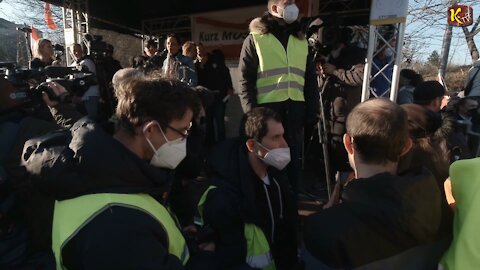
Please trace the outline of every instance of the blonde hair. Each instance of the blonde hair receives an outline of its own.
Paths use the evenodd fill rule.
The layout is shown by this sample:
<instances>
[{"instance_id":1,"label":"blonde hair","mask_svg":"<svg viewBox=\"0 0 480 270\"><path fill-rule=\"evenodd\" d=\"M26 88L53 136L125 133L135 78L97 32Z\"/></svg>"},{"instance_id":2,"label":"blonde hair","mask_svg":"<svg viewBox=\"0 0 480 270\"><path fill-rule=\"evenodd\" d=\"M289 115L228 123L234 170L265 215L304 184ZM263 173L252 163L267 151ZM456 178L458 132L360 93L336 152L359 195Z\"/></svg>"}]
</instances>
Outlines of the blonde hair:
<instances>
[{"instance_id":1,"label":"blonde hair","mask_svg":"<svg viewBox=\"0 0 480 270\"><path fill-rule=\"evenodd\" d=\"M188 41L184 43L182 47L183 55L191 57L194 59L196 58L197 51L196 48L196 43L192 41Z\"/></svg>"},{"instance_id":2,"label":"blonde hair","mask_svg":"<svg viewBox=\"0 0 480 270\"><path fill-rule=\"evenodd\" d=\"M42 54L41 49L47 42L51 44L51 41L47 39L42 38L38 40L34 44L32 52L33 56L33 57L38 58L42 58Z\"/></svg>"}]
</instances>

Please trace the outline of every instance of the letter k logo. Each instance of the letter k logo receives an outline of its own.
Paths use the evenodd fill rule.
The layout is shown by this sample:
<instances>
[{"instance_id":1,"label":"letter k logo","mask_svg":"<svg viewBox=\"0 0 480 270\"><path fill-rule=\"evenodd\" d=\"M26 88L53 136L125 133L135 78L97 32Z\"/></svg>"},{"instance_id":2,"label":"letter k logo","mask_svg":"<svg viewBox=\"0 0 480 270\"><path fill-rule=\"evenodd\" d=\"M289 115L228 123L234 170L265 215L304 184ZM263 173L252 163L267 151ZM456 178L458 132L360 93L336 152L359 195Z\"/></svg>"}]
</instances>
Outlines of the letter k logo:
<instances>
[{"instance_id":1,"label":"letter k logo","mask_svg":"<svg viewBox=\"0 0 480 270\"><path fill-rule=\"evenodd\" d=\"M458 15L462 10L459 6L457 9L451 8L450 11L450 21L452 22L456 22L460 25L464 24L463 23L463 22L459 20L459 16Z\"/></svg>"}]
</instances>

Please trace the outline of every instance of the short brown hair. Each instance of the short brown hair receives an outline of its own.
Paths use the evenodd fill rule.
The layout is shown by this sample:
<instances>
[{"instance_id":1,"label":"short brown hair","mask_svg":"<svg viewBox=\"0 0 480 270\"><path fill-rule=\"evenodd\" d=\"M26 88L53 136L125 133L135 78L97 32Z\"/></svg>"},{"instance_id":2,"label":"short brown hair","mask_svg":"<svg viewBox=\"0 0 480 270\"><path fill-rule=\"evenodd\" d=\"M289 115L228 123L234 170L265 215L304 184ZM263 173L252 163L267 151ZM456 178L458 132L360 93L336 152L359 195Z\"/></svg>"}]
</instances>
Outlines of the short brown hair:
<instances>
[{"instance_id":1,"label":"short brown hair","mask_svg":"<svg viewBox=\"0 0 480 270\"><path fill-rule=\"evenodd\" d=\"M195 91L183 83L176 80L162 78L150 76L144 78L140 77L136 78L132 78L127 81L121 81L122 86L117 88L115 93L118 99L118 105L116 111L116 117L118 118L117 129L123 129L129 132L133 135L135 134L135 128L142 125L146 122L153 120L157 121L164 130L171 121L182 118L188 110L192 111L194 115L197 115L200 109L200 102L198 96Z\"/></svg>"},{"instance_id":2,"label":"short brown hair","mask_svg":"<svg viewBox=\"0 0 480 270\"><path fill-rule=\"evenodd\" d=\"M346 126L347 132L353 139L353 146L359 153L362 161L371 164L384 164L389 161L397 163L408 138L408 127L407 116L404 110L398 105L384 98L379 98L364 102L356 106L348 116Z\"/></svg>"}]
</instances>

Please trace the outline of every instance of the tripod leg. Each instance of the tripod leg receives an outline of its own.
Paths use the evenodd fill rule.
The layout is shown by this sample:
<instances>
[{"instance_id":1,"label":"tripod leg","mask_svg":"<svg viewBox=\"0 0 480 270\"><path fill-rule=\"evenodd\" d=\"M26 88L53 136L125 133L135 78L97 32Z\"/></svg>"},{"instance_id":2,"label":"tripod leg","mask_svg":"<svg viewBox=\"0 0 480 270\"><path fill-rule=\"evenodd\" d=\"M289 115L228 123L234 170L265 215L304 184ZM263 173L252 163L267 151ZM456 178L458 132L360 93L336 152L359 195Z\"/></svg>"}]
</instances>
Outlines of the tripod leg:
<instances>
[{"instance_id":1,"label":"tripod leg","mask_svg":"<svg viewBox=\"0 0 480 270\"><path fill-rule=\"evenodd\" d=\"M325 173L325 178L327 189L328 199L332 198L331 197L331 191L332 191L330 183L331 176L330 167L330 161L328 147L328 138L327 134L328 130L327 125L327 120L325 116L325 111L323 98L323 94L327 85L329 80L328 81L328 77L323 84L322 89L319 96L320 100L320 120L317 124L318 135L320 144L322 145L324 161ZM319 85L320 83L318 78Z\"/></svg>"}]
</instances>

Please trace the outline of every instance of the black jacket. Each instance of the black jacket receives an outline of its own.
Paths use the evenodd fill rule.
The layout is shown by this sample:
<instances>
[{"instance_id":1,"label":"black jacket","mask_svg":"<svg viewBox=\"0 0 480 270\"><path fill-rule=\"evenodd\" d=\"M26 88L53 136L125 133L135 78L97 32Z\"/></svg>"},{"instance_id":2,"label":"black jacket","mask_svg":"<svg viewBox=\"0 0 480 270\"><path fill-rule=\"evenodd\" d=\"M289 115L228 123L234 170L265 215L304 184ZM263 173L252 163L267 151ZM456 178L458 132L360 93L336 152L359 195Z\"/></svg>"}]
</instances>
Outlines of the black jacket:
<instances>
[{"instance_id":1,"label":"black jacket","mask_svg":"<svg viewBox=\"0 0 480 270\"><path fill-rule=\"evenodd\" d=\"M442 238L439 233L442 217L441 195L433 175L425 171L421 175L397 177L387 173L379 174L369 178L355 180L347 185L342 195L343 202L335 207L324 210L306 218L305 223L305 233L304 237L306 248L313 256L323 263L333 268L351 269L394 256L415 247L430 244ZM442 251L437 256L431 263L436 266ZM381 267L376 269L390 269Z\"/></svg>"},{"instance_id":2,"label":"black jacket","mask_svg":"<svg viewBox=\"0 0 480 270\"><path fill-rule=\"evenodd\" d=\"M38 222L43 224L48 240L52 239L48 229L51 226L54 200L64 200L87 194L103 193L107 192L127 194L146 193L159 200L164 192L168 190L171 177L170 172L151 166L148 162L137 157L98 125L87 119L81 119L68 131L61 131L28 141L25 145L23 157L24 166L33 176L33 188L40 193L38 212ZM86 225L67 244L62 250L63 262L68 269L183 269L182 265L178 258L168 253L168 248L166 234L161 225L148 215L135 210L114 206L105 210Z\"/></svg>"},{"instance_id":3,"label":"black jacket","mask_svg":"<svg viewBox=\"0 0 480 270\"><path fill-rule=\"evenodd\" d=\"M245 40L242 48L239 63L239 68L241 72L239 95L243 109L245 113L257 106L257 93L256 84L259 61L252 35L249 35ZM286 50L290 34L304 39L305 35L301 31L300 23L296 22L285 26L280 25L276 19L267 12L262 17L254 19L250 24L250 31L262 33L272 33L282 44ZM305 107L305 120L308 124L316 122L319 109L319 94L317 88L317 77L313 60L313 55L310 51L307 57L307 65L305 71L305 83L304 87Z\"/></svg>"},{"instance_id":4,"label":"black jacket","mask_svg":"<svg viewBox=\"0 0 480 270\"><path fill-rule=\"evenodd\" d=\"M272 233L272 223L263 182L254 173L249 164L246 146L238 139L231 139L222 143L215 148L210 155L209 162L211 184L217 187L209 192L204 209L204 221L217 232L216 245L216 255L220 269L226 269L246 263L246 241L244 235L244 223L252 223L262 229L270 245L273 256L278 269L290 269L296 261L296 211L287 179L286 174L270 167L267 169L270 180L270 185L266 186L271 202L275 224L275 228ZM281 193L280 197L275 181L278 183Z\"/></svg>"}]
</instances>

